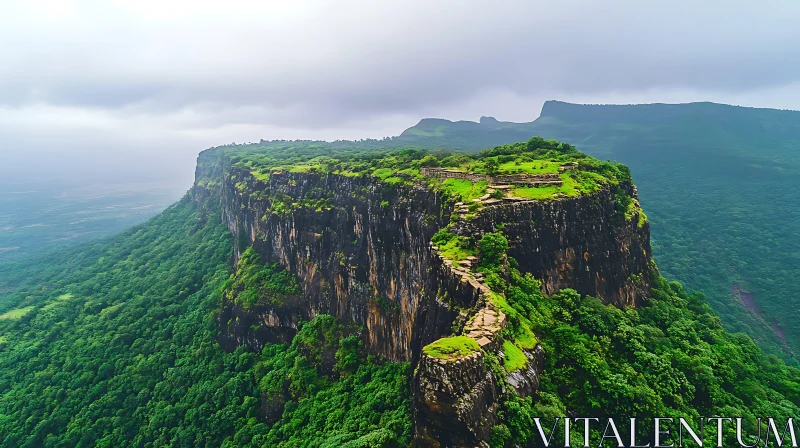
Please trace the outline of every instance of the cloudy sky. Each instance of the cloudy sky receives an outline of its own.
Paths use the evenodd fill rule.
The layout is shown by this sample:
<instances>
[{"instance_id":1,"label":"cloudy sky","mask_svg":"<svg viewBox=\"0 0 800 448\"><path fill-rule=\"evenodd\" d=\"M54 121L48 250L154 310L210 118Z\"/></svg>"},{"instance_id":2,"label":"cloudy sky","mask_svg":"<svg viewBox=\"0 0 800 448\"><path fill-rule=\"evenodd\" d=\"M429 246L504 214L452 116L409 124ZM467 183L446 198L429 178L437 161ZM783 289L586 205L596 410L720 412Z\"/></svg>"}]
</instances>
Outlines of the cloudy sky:
<instances>
[{"instance_id":1,"label":"cloudy sky","mask_svg":"<svg viewBox=\"0 0 800 448\"><path fill-rule=\"evenodd\" d=\"M167 178L189 185L197 151L219 144L277 138L357 138L396 135L422 117L477 120L483 114L511 121L533 121L545 99L595 103L684 102L705 100L761 107L800 109L800 1L668 1L614 0L488 1L450 0L359 1L0 0L0 172L77 172L100 175L112 172Z\"/></svg>"}]
</instances>

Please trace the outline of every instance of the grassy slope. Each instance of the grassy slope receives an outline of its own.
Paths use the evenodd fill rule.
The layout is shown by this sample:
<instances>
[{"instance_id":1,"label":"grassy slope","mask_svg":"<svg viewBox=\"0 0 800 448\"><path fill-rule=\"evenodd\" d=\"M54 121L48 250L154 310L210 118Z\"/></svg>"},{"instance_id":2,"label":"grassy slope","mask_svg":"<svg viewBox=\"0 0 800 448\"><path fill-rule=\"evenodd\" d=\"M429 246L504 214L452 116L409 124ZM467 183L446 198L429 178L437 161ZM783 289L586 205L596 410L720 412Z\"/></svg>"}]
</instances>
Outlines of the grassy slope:
<instances>
[{"instance_id":1,"label":"grassy slope","mask_svg":"<svg viewBox=\"0 0 800 448\"><path fill-rule=\"evenodd\" d=\"M465 126L447 128L438 122L440 138L414 139L417 145L435 147L463 145L470 149L527 139L533 134L565 141L598 158L616 160L629 166L639 189L641 201L651 221L655 256L663 273L668 277L681 281L689 288L703 290L730 330L747 332L768 350L776 352L783 343L765 320L749 311L731 295L731 284L736 282L753 292L755 300L768 321L773 322L784 332L790 351L800 352L800 297L792 280L800 276L800 211L791 204L800 204L800 112L739 108L713 104L621 106L581 106L552 102L546 104L541 117L532 123L513 124L503 123L503 127L475 125L465 130Z\"/></svg>"},{"instance_id":2,"label":"grassy slope","mask_svg":"<svg viewBox=\"0 0 800 448\"><path fill-rule=\"evenodd\" d=\"M480 349L475 340L466 336L454 336L452 337L442 338L426 346L424 349L425 354L436 358L447 359L455 359L461 357L467 356Z\"/></svg>"}]
</instances>

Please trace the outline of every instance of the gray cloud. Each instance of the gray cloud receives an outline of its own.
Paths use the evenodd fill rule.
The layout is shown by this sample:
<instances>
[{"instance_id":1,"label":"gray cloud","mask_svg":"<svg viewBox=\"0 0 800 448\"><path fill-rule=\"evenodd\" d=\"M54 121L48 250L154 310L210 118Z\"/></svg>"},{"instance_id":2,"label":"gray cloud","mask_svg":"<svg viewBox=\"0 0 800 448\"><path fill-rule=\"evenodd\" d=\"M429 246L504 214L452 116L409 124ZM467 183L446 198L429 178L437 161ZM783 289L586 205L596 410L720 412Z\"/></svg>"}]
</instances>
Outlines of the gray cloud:
<instances>
[{"instance_id":1,"label":"gray cloud","mask_svg":"<svg viewBox=\"0 0 800 448\"><path fill-rule=\"evenodd\" d=\"M506 87L519 94L553 91L603 92L612 89L638 90L657 87L688 87L737 91L791 82L800 74L800 30L794 25L800 6L794 1L774 1L761 6L753 2L642 2L638 1L484 2L475 1L347 2L312 2L303 8L263 6L258 2L227 2L196 8L194 2L155 2L49 1L26 2L21 12L4 15L2 52L12 63L0 73L0 99L10 105L32 100L62 105L112 108L147 102L168 109L199 103L231 105L266 105L281 108L296 104L309 104L333 121L340 113L411 111L423 104L453 101L487 87Z\"/></svg>"},{"instance_id":2,"label":"gray cloud","mask_svg":"<svg viewBox=\"0 0 800 448\"><path fill-rule=\"evenodd\" d=\"M800 76L800 29L793 23L800 14L800 4L793 0L763 2L725 1L515 1L411 0L402 2L328 1L299 2L123 0L31 0L0 4L0 151L76 151L78 147L90 154L178 152L181 164L204 146L263 138L353 138L396 134L422 116L475 119L484 113L515 120L534 120L542 101L553 98L591 102L618 102L711 100L790 108L799 98L797 86Z\"/></svg>"}]
</instances>

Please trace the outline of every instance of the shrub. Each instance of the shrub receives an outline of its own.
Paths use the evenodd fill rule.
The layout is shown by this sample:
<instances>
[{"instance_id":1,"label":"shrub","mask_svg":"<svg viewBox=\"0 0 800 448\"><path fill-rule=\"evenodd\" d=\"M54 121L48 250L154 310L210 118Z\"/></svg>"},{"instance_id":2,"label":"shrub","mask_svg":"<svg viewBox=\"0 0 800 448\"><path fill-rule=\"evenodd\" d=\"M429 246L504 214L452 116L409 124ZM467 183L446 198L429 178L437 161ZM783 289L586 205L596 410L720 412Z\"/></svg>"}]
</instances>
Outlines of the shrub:
<instances>
[{"instance_id":1,"label":"shrub","mask_svg":"<svg viewBox=\"0 0 800 448\"><path fill-rule=\"evenodd\" d=\"M506 283L504 279L500 275L495 272L491 272L486 276L484 281L488 287L492 290L496 292L505 292Z\"/></svg>"}]
</instances>

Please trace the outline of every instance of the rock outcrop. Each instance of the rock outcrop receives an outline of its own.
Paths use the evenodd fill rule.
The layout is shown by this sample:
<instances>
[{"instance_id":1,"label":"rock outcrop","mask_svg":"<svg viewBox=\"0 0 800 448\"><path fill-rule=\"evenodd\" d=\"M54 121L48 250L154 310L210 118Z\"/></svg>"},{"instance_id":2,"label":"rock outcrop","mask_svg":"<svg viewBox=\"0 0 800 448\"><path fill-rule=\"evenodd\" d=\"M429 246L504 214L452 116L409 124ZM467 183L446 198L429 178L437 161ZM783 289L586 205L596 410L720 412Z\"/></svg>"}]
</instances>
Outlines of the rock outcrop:
<instances>
[{"instance_id":1,"label":"rock outcrop","mask_svg":"<svg viewBox=\"0 0 800 448\"><path fill-rule=\"evenodd\" d=\"M302 297L291 296L284 306L278 307L260 304L246 310L231 301L223 301L220 311L217 316L217 324L220 332L217 341L226 351L232 351L238 346L246 345L259 352L263 349L265 342L282 343L290 343L297 331L299 322L303 320L308 320L308 311Z\"/></svg>"},{"instance_id":2,"label":"rock outcrop","mask_svg":"<svg viewBox=\"0 0 800 448\"><path fill-rule=\"evenodd\" d=\"M501 332L506 324L506 316L492 300L492 291L483 283L481 274L473 274L470 269L472 261L476 261L475 257L459 262L457 267L449 260L441 256L434 245L433 251L438 255L449 275L459 278L464 287L473 289L479 298L472 315L465 315L467 319L462 334L473 341L478 350L467 356L444 358L423 354L415 371L414 382L415 444L424 447L475 446L488 437L492 427L495 423L499 396L502 392L501 384L493 373L487 368L485 356L489 354L502 356L501 343ZM535 380L520 377L518 384L527 386ZM533 370L531 378L538 378L538 371Z\"/></svg>"},{"instance_id":3,"label":"rock outcrop","mask_svg":"<svg viewBox=\"0 0 800 448\"><path fill-rule=\"evenodd\" d=\"M415 401L415 445L427 447L466 447L477 446L489 436L492 427L495 423L499 392L495 377L486 367L484 351L475 351L471 355L454 360L442 360L427 356L422 357L418 365L414 383Z\"/></svg>"}]
</instances>

